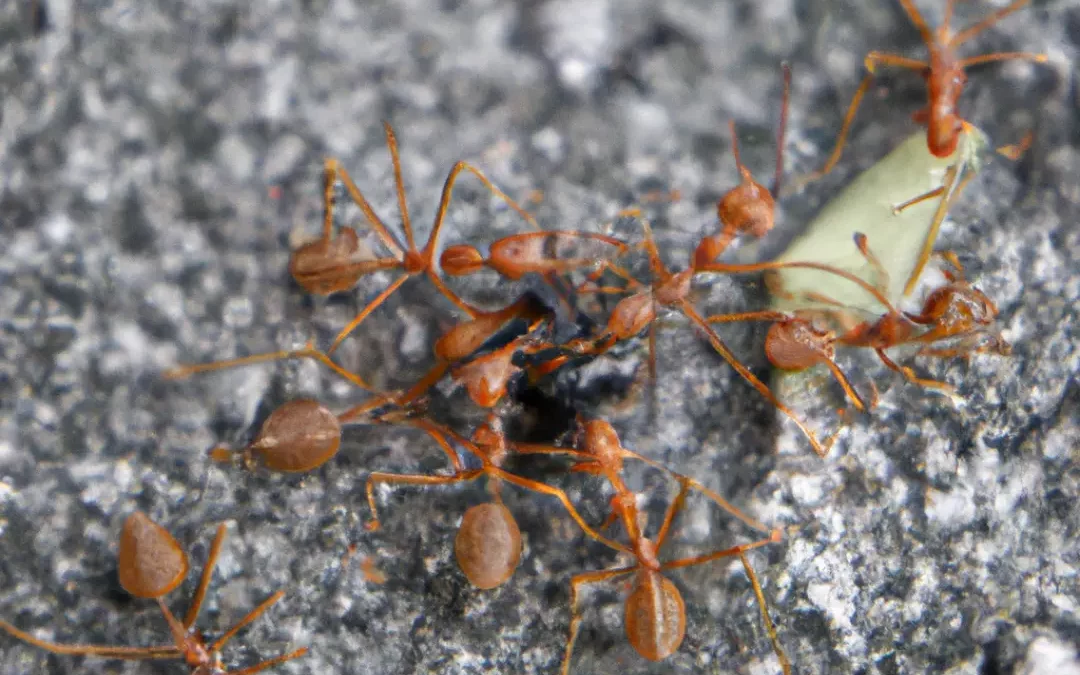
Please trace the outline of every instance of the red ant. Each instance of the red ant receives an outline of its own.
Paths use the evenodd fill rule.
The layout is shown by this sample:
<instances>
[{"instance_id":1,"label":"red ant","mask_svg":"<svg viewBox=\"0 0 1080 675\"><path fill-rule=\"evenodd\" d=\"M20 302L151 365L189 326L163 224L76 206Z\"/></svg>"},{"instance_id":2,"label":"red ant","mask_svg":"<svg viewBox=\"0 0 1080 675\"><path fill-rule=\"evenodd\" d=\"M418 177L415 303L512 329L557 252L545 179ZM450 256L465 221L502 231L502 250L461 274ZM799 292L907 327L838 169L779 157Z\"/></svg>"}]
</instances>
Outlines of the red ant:
<instances>
[{"instance_id":1,"label":"red ant","mask_svg":"<svg viewBox=\"0 0 1080 675\"><path fill-rule=\"evenodd\" d=\"M714 262L737 235L745 233L759 239L773 229L775 216L775 196L779 194L783 172L783 155L790 96L791 72L790 66L786 62L781 64L783 75L783 90L780 123L777 134L777 146L775 176L770 190L754 180L750 172L741 162L734 120L728 122L732 139L732 150L741 180L740 184L728 191L717 203L717 216L723 227L719 233L703 237L695 250L693 261L694 267Z\"/></svg>"},{"instance_id":2,"label":"red ant","mask_svg":"<svg viewBox=\"0 0 1080 675\"><path fill-rule=\"evenodd\" d=\"M526 293L513 303L499 310L480 312L470 319L454 326L435 342L433 350L437 360L436 365L397 400L403 405L412 402L438 382L455 363L463 363L472 356L511 321L518 319L526 321L525 334L505 346L461 365L454 371L454 378L464 383L473 401L482 407L491 407L504 395L507 382L518 371L512 363L513 355L523 349L532 349L538 342L533 336L542 324L550 318L551 312L531 294Z\"/></svg>"},{"instance_id":3,"label":"red ant","mask_svg":"<svg viewBox=\"0 0 1080 675\"><path fill-rule=\"evenodd\" d=\"M442 377L452 364L465 360L511 320L524 318L528 323L528 331L532 332L548 314L546 309L539 307L537 301L531 295L524 295L519 300L503 309L488 312L480 311L471 319L454 326L435 343L434 351L439 363L410 390L401 395L379 394L373 404L379 404L394 400L404 405L416 399ZM302 349L284 350L173 368L162 373L166 379L182 379L192 375L228 368L288 359L309 359L317 361L359 388L377 394L375 389L357 374L347 370L332 360L328 353L318 350L311 341ZM479 398L483 396L477 388L474 398L481 405ZM475 392L470 385L470 395Z\"/></svg>"},{"instance_id":4,"label":"red ant","mask_svg":"<svg viewBox=\"0 0 1080 675\"><path fill-rule=\"evenodd\" d=\"M972 344L971 339L985 336L985 329L996 318L997 308L988 297L963 279L961 264L953 253L941 253L956 271L944 273L950 283L928 294L920 314L900 312L885 296L878 287L849 272L818 263L787 262L740 265L712 264L702 270L730 273L796 267L824 270L844 278L858 285L873 296L886 310L880 317L858 323L838 335L805 317L769 311L711 316L709 322L756 320L774 321L766 340L766 354L775 367L787 370L801 370L823 363L828 365L858 410L865 410L866 406L833 360L835 344L872 348L883 363L913 383L948 392L952 387L942 382L917 377L911 368L898 366L884 350L904 344L919 343L926 345L945 339L962 338L966 343L954 349L934 349L924 346L917 354L944 357L983 351L995 351L1004 355L1009 353L1009 345L996 335L981 345ZM876 270L878 279L886 279L886 273L870 251L865 234L856 233L854 238L858 250ZM813 299L828 304L837 304L826 297L818 295Z\"/></svg>"},{"instance_id":5,"label":"red ant","mask_svg":"<svg viewBox=\"0 0 1080 675\"><path fill-rule=\"evenodd\" d=\"M367 529L376 531L380 526L374 489L377 484L445 485L471 481L486 475L493 501L469 507L464 516L455 541L455 554L460 568L473 585L482 589L496 588L507 580L516 568L521 552L520 531L512 515L502 502L499 489L503 481L536 492L557 497L571 517L588 536L618 549L620 545L602 535L587 524L562 490L539 482L514 475L501 468L510 452L500 418L492 413L484 424L477 428L470 440L445 427L421 418L385 418L383 420L412 425L426 432L448 453L453 453L447 440L451 438L481 461L481 468L465 470L459 463L455 463L455 472L450 475L419 475L372 472L367 481L366 490L372 517Z\"/></svg>"},{"instance_id":6,"label":"red ant","mask_svg":"<svg viewBox=\"0 0 1080 675\"><path fill-rule=\"evenodd\" d=\"M308 649L302 648L239 670L225 670L219 651L240 630L252 622L284 596L284 591L278 591L254 609L213 643L208 645L201 633L192 629L206 595L213 571L227 532L225 524L219 526L191 606L182 622L175 617L161 599L181 584L189 569L188 558L170 533L141 512L135 512L124 522L119 545L119 580L124 590L136 597L156 600L170 628L174 644L149 647L124 647L57 643L38 639L0 619L0 629L23 641L56 654L95 656L108 659L137 660L183 659L193 675L252 675L284 662L304 656Z\"/></svg>"},{"instance_id":7,"label":"red ant","mask_svg":"<svg viewBox=\"0 0 1080 675\"><path fill-rule=\"evenodd\" d=\"M405 273L372 300L339 332L327 353L331 355L345 338L408 279L414 276L426 275L439 292L472 318L479 312L459 297L446 286L436 271L435 258L439 236L451 198L454 185L462 171L469 171L493 194L502 200L535 227L539 229L531 215L498 188L477 168L466 162L458 161L447 175L430 235L422 251L416 247L408 211L396 138L389 124L383 123L392 161L399 207L406 243L402 244L381 220L345 170L336 159L329 158L325 163L324 199L325 205L323 232L319 239L302 246L293 252L289 264L290 273L300 286L312 293L326 295L352 288L362 276L382 270L400 269ZM369 252L361 250L359 237L353 228L341 227L335 236L333 222L334 191L339 178L380 239L394 254L383 258L372 258Z\"/></svg>"},{"instance_id":8,"label":"red ant","mask_svg":"<svg viewBox=\"0 0 1080 675\"><path fill-rule=\"evenodd\" d=\"M756 595L767 630L785 674L790 673L790 665L780 645L762 590L744 552L780 541L780 530L770 531L691 478L676 473L623 447L617 434L610 424L602 420L589 420L583 424L580 449L512 443L514 451L524 454L564 454L581 460L570 470L604 477L615 493L611 500L612 516L605 525L617 518L621 519L631 547L600 540L620 552L632 554L637 562L632 566L579 574L571 579L571 619L567 644L562 666L562 675L569 675L573 650L582 618L577 604L581 586L635 573L633 588L625 602L624 617L628 641L641 656L652 661L662 660L679 649L685 634L685 609L681 594L673 582L663 575L668 570L694 566L722 558L738 556L743 564ZM658 557L677 513L683 507L690 488L702 490L724 509L752 527L770 533L768 537L754 542L702 555L661 562ZM625 485L621 474L625 457L641 460L672 475L680 483L680 491L669 506L658 534L653 540L644 535L637 503L638 496Z\"/></svg>"},{"instance_id":9,"label":"red ant","mask_svg":"<svg viewBox=\"0 0 1080 675\"><path fill-rule=\"evenodd\" d=\"M648 254L654 281L652 285L620 300L611 313L605 330L598 336L573 340L564 347L573 354L598 354L649 329L650 375L655 377L656 368L655 345L655 324L660 308L677 309L703 332L713 348L747 382L756 389L772 404L792 420L808 439L817 454L824 456L827 452L811 430L785 405L773 394L769 387L740 362L688 299L693 275L705 271L730 271L733 267L742 271L742 267L718 264L691 267L678 273L672 273L661 260L648 222L643 220L642 224L645 231L644 245Z\"/></svg>"},{"instance_id":10,"label":"red ant","mask_svg":"<svg viewBox=\"0 0 1080 675\"><path fill-rule=\"evenodd\" d=\"M918 31L929 52L929 59L924 61L893 54L872 51L866 56L865 65L869 73L863 80L853 98L844 119L836 145L823 168L805 177L799 183L804 184L828 174L839 160L855 114L876 73L877 64L916 70L922 73L927 83L928 99L927 106L913 114L914 121L928 126L927 143L929 151L938 158L947 158L956 151L965 122L955 111L966 80L965 70L973 65L1013 59L1027 59L1041 64L1047 61L1046 55L1021 52L1007 52L991 53L965 59L958 59L955 52L958 47L1001 20L1028 4L1029 0L1016 0L1009 5L992 13L975 24L955 33L950 26L956 0L946 0L943 21L936 31L930 29L912 0L898 0Z\"/></svg>"}]
</instances>

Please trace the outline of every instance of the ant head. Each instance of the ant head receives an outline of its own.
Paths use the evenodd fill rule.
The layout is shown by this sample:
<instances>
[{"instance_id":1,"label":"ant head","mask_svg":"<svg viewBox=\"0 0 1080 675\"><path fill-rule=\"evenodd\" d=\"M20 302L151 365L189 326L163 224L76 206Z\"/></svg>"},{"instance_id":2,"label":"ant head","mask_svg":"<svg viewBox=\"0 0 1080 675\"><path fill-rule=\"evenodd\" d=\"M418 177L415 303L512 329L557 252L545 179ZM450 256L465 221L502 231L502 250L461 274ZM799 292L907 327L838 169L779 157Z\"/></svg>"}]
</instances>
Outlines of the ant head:
<instances>
[{"instance_id":1,"label":"ant head","mask_svg":"<svg viewBox=\"0 0 1080 675\"><path fill-rule=\"evenodd\" d=\"M741 161L734 121L730 121L729 125L732 141L732 151L741 180L740 184L726 193L717 204L717 214L726 231L732 234L747 234L759 238L771 230L774 224L775 201L772 195L767 188L754 180L750 172ZM778 159L777 183L780 177L781 155ZM784 126L782 122L780 135L778 142L782 144Z\"/></svg>"},{"instance_id":2,"label":"ant head","mask_svg":"<svg viewBox=\"0 0 1080 675\"><path fill-rule=\"evenodd\" d=\"M164 596L176 588L185 578L189 568L187 557L173 536L163 527L153 521L143 512L137 511L126 519L122 529L119 547L119 581L126 591L136 597L154 599Z\"/></svg>"},{"instance_id":3,"label":"ant head","mask_svg":"<svg viewBox=\"0 0 1080 675\"><path fill-rule=\"evenodd\" d=\"M723 196L717 206L718 218L725 227L737 234L747 234L756 238L760 238L769 232L774 226L775 203L773 197L765 187L751 178L744 168L744 181Z\"/></svg>"},{"instance_id":4,"label":"ant head","mask_svg":"<svg viewBox=\"0 0 1080 675\"><path fill-rule=\"evenodd\" d=\"M219 655L210 653L204 643L204 637L198 633L195 638L187 641L184 657L186 664L192 669L192 675L227 675L224 665Z\"/></svg>"},{"instance_id":5,"label":"ant head","mask_svg":"<svg viewBox=\"0 0 1080 675\"><path fill-rule=\"evenodd\" d=\"M477 447L485 451L489 456L500 452L506 454L506 439L501 418L495 413L489 414L485 422L479 425L473 433L471 440Z\"/></svg>"},{"instance_id":6,"label":"ant head","mask_svg":"<svg viewBox=\"0 0 1080 675\"><path fill-rule=\"evenodd\" d=\"M931 116L928 131L928 148L935 157L943 158L948 157L955 153L959 144L960 134L965 126L962 119L953 112L939 117Z\"/></svg>"},{"instance_id":7,"label":"ant head","mask_svg":"<svg viewBox=\"0 0 1080 675\"><path fill-rule=\"evenodd\" d=\"M956 310L976 324L983 326L993 323L997 316L998 310L995 304L987 295L980 290L972 286L958 284L950 290L950 303Z\"/></svg>"},{"instance_id":8,"label":"ant head","mask_svg":"<svg viewBox=\"0 0 1080 675\"><path fill-rule=\"evenodd\" d=\"M258 454L263 464L271 470L286 472L305 472L315 469L333 457L340 447L341 427L338 418L325 406L313 399L296 399L279 406L264 422L258 435L248 448L249 452Z\"/></svg>"},{"instance_id":9,"label":"ant head","mask_svg":"<svg viewBox=\"0 0 1080 675\"><path fill-rule=\"evenodd\" d=\"M490 408L496 405L506 393L509 380L522 369L513 364L517 343L513 342L506 347L479 357L453 370L454 379L463 382L470 398L479 407Z\"/></svg>"},{"instance_id":10,"label":"ant head","mask_svg":"<svg viewBox=\"0 0 1080 675\"><path fill-rule=\"evenodd\" d=\"M440 266L443 272L450 276L464 276L472 274L480 270L484 264L484 258L477 248L467 245L454 245L446 248L440 256Z\"/></svg>"},{"instance_id":11,"label":"ant head","mask_svg":"<svg viewBox=\"0 0 1080 675\"><path fill-rule=\"evenodd\" d=\"M607 467L617 466L621 465L622 457L622 449L621 442L615 430L606 420L594 419L584 422L584 436L583 445L585 451L595 456L599 462Z\"/></svg>"}]
</instances>

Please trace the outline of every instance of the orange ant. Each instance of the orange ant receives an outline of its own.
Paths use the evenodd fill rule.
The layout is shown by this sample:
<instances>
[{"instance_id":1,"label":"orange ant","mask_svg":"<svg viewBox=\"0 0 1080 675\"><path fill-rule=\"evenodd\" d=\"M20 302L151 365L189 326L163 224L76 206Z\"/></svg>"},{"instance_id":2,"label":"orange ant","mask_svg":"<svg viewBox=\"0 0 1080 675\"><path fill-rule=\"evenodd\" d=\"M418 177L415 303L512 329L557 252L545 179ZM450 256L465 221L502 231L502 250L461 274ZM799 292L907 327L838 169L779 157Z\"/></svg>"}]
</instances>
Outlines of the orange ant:
<instances>
[{"instance_id":1,"label":"orange ant","mask_svg":"<svg viewBox=\"0 0 1080 675\"><path fill-rule=\"evenodd\" d=\"M377 395L370 403L374 406L393 401L405 406L414 401L441 379L454 364L461 363L453 372L454 379L463 382L474 402L482 407L492 407L505 393L508 381L521 370L511 362L518 352L531 353L551 346L534 336L543 321L550 319L550 311L532 294L526 293L508 307L492 311L478 311L472 318L454 326L435 342L433 348L438 363L407 391L399 394L380 394L361 377L334 362L327 352L320 351L310 342L301 349L277 351L169 369L162 375L167 379L182 379L191 375L228 368L288 359L310 359L319 362L355 386ZM503 347L464 362L516 318L526 322L525 334ZM313 467L290 469L305 471Z\"/></svg>"},{"instance_id":2,"label":"orange ant","mask_svg":"<svg viewBox=\"0 0 1080 675\"><path fill-rule=\"evenodd\" d=\"M472 320L456 325L435 343L434 351L440 363L408 391L400 394L380 394L358 376L333 362L328 355L309 344L302 349L266 353L222 361L181 367L166 371L165 378L173 379L233 366L296 358L314 359L356 386L375 394L372 398L337 415L315 399L298 399L281 404L263 423L255 439L241 451L234 451L221 445L209 451L213 460L226 463L237 459L250 469L257 461L272 471L291 472L309 472L330 460L340 448L341 424L349 422L371 422L370 411L391 404L416 413L418 398L443 376L452 364L464 361L511 320L521 318L528 322L528 333L505 346L460 365L453 372L454 378L464 384L474 402L483 407L492 407L504 396L509 380L522 369L513 363L513 357L520 352L528 353L548 348L548 344L539 340L533 333L548 311L530 294L526 294L513 304L501 310L482 313ZM445 446L455 469L462 468L455 453Z\"/></svg>"},{"instance_id":3,"label":"orange ant","mask_svg":"<svg viewBox=\"0 0 1080 675\"><path fill-rule=\"evenodd\" d=\"M945 339L962 338L966 344L950 349L933 349L925 345L917 354L944 357L975 352L995 351L1004 355L1009 353L1009 345L996 335L981 345L971 343L972 339L985 335L985 329L996 318L997 308L988 297L963 279L961 265L956 255L945 251L942 255L954 268L956 272L944 272L949 283L928 295L919 314L903 312L895 308L878 287L847 271L816 263L791 262L738 265L712 264L702 271L743 272L791 267L818 269L840 276L858 285L873 296L887 311L879 317L856 324L839 335L814 323L811 319L773 311L753 312L712 316L707 319L711 323L750 320L774 321L766 340L766 354L777 368L799 371L822 363L826 363L858 410L863 411L867 408L833 359L835 344L872 348L883 363L913 383L948 392L953 387L941 382L917 377L911 368L897 365L884 350L904 344L919 343L926 345ZM886 272L869 249L866 235L857 232L854 237L858 250L875 269L879 279L887 279ZM838 304L826 297L816 294L814 300L829 304Z\"/></svg>"},{"instance_id":4,"label":"orange ant","mask_svg":"<svg viewBox=\"0 0 1080 675\"><path fill-rule=\"evenodd\" d=\"M1005 52L991 53L965 59L958 59L955 52L959 46L1026 5L1030 0L1016 0L1007 6L992 13L973 25L954 33L950 26L956 0L946 0L943 21L936 31L930 29L912 0L898 0L918 31L929 52L929 59L924 61L893 54L872 51L865 57L865 65L869 73L862 81L847 110L836 145L823 168L807 176L800 182L804 184L826 175L839 160L856 112L875 75L878 64L915 70L922 73L927 83L928 99L927 106L913 114L914 121L928 126L927 145L930 153L939 158L947 158L956 151L965 122L956 112L957 104L967 79L964 71L971 66L992 62L1015 59L1025 59L1040 63L1048 61L1046 55L1023 52Z\"/></svg>"},{"instance_id":5,"label":"orange ant","mask_svg":"<svg viewBox=\"0 0 1080 675\"><path fill-rule=\"evenodd\" d=\"M603 542L617 551L633 555L637 562L632 566L579 574L571 579L571 619L567 644L562 666L562 675L569 675L573 650L582 618L577 604L581 586L635 573L633 588L625 602L624 617L628 641L641 656L652 661L662 660L679 649L685 634L685 607L680 591L663 573L669 570L694 566L722 558L738 556L743 564L756 595L768 633L785 674L790 673L790 665L780 645L762 590L744 552L780 541L781 531L767 529L691 478L676 473L623 447L613 427L603 419L583 422L580 449L514 443L512 449L521 454L564 454L581 460L570 470L604 477L615 493L611 500L612 513L604 527L616 519L621 519L631 547ZM658 557L677 513L683 507L690 488L701 490L727 511L752 527L770 533L767 538L703 555L662 562ZM643 518L637 507L638 496L625 485L621 476L624 458L638 459L673 476L680 483L680 491L668 508L659 531L654 540L645 536L640 522Z\"/></svg>"},{"instance_id":6,"label":"orange ant","mask_svg":"<svg viewBox=\"0 0 1080 675\"><path fill-rule=\"evenodd\" d=\"M57 643L39 639L0 619L0 629L23 641L56 654L95 656L108 659L137 660L183 659L193 675L252 675L284 662L298 658L308 651L304 648L237 670L225 670L219 651L240 630L252 622L284 596L284 591L278 591L254 609L213 643L208 645L201 633L193 628L207 591L227 530L225 524L219 525L192 604L182 622L175 617L165 604L162 598L179 586L186 576L189 568L188 558L170 533L141 512L135 512L124 522L119 545L119 579L123 588L134 597L156 600L170 628L174 644L149 647L126 647Z\"/></svg>"},{"instance_id":7,"label":"orange ant","mask_svg":"<svg viewBox=\"0 0 1080 675\"><path fill-rule=\"evenodd\" d=\"M514 475L500 468L510 452L499 416L493 414L477 429L469 441L452 430L422 418L393 419L393 421L411 425L425 431L448 453L453 452L447 440L451 438L481 461L481 468L465 470L455 462L455 472L450 475L425 475L372 472L367 480L366 492L373 519L366 525L370 531L380 528L374 487L379 484L445 485L472 481L485 475L494 501L472 506L464 514L455 542L455 553L460 569L476 588L491 589L503 584L513 573L520 559L521 547L520 531L512 515L503 503L500 494L500 484L504 481L525 489L555 497L562 503L571 517L588 536L620 550L625 548L602 535L587 524L562 490L539 482Z\"/></svg>"},{"instance_id":8,"label":"orange ant","mask_svg":"<svg viewBox=\"0 0 1080 675\"><path fill-rule=\"evenodd\" d=\"M453 377L464 382L471 398L482 407L491 407L503 396L507 382L515 373L512 358L517 351L537 342L532 336L551 315L551 311L531 293L525 293L509 306L498 310L479 312L470 319L454 326L435 342L433 349L438 363L398 399L399 404L405 405L415 400L439 381L454 364L466 361L513 320L520 319L526 323L525 334L504 347L493 351L457 368Z\"/></svg>"},{"instance_id":9,"label":"orange ant","mask_svg":"<svg viewBox=\"0 0 1080 675\"><path fill-rule=\"evenodd\" d=\"M915 377L910 368L897 366L884 352L886 348L903 344L918 343L924 345L916 354L941 357L948 357L975 352L995 352L1007 356L1012 349L1000 336L992 335L980 345L972 341L986 336L985 330L996 318L998 310L995 305L984 293L968 284L962 277L963 267L953 252L942 252L941 256L954 267L955 272L944 271L948 283L928 294L920 313L901 313L885 302L888 312L876 321L859 324L836 339L843 345L872 347L888 368L903 374L908 380L921 385L948 391L952 389L948 384ZM932 343L951 338L961 338L962 344L954 348L938 349L928 347ZM856 243L863 255L868 255L865 235L856 234ZM921 333L918 327L926 327Z\"/></svg>"},{"instance_id":10,"label":"orange ant","mask_svg":"<svg viewBox=\"0 0 1080 675\"><path fill-rule=\"evenodd\" d=\"M773 229L775 214L774 196L779 194L783 171L783 155L790 96L791 72L790 66L786 62L781 65L783 73L783 91L780 121L777 136L776 168L772 188L768 189L754 180L752 174L741 162L734 119L728 122L732 139L732 150L741 180L740 184L728 191L717 203L717 216L723 227L719 233L703 237L695 250L693 261L695 267L713 262L727 247L737 235L745 233L759 239Z\"/></svg>"},{"instance_id":11,"label":"orange ant","mask_svg":"<svg viewBox=\"0 0 1080 675\"><path fill-rule=\"evenodd\" d=\"M454 185L462 171L469 171L493 194L501 199L533 226L540 229L531 215L498 188L477 168L466 162L458 161L447 175L430 235L422 251L416 247L408 211L396 138L389 124L383 123L392 161L398 202L406 243L402 244L380 219L349 175L336 159L328 158L325 163L324 200L325 207L322 237L302 246L292 253L289 265L290 273L300 286L311 293L325 295L350 289L364 276L382 270L401 269L404 273L365 306L336 336L327 354L332 354L346 337L407 280L413 276L426 275L442 295L472 318L479 312L446 286L436 271L435 258L440 233L451 198ZM352 227L342 227L334 234L333 213L335 188L339 178L353 200L361 210L379 238L393 252L390 257L372 258L370 252L362 250L357 232Z\"/></svg>"},{"instance_id":12,"label":"orange ant","mask_svg":"<svg viewBox=\"0 0 1080 675\"><path fill-rule=\"evenodd\" d=\"M773 405L792 420L808 439L817 454L824 456L827 452L811 430L785 405L773 394L769 387L739 361L705 319L693 306L688 298L693 276L700 272L742 270L742 266L734 266L717 264L691 267L677 273L671 273L661 259L648 222L642 220L645 236L644 245L648 254L654 281L652 285L620 300L611 313L605 330L598 336L573 340L565 344L565 349L575 354L601 354L616 344L631 338L649 329L650 375L655 378L656 369L655 342L656 319L660 308L677 309L703 332L713 348L747 382L756 389Z\"/></svg>"}]
</instances>

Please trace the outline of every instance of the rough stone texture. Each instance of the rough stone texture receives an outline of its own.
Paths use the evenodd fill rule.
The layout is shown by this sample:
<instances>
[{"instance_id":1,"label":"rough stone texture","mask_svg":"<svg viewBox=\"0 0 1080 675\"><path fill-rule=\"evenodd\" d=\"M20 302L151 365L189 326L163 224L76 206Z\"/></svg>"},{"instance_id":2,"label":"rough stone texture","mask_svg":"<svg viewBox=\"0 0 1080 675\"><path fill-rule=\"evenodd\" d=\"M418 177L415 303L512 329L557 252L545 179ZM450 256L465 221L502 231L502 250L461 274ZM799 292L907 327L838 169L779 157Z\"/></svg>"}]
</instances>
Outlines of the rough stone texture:
<instances>
[{"instance_id":1,"label":"rough stone texture","mask_svg":"<svg viewBox=\"0 0 1080 675\"><path fill-rule=\"evenodd\" d=\"M482 487L380 492L385 528L369 534L362 487L367 471L441 471L442 455L417 433L350 429L341 456L307 477L252 475L212 465L204 452L216 442L243 442L282 400L308 394L340 406L361 398L310 364L261 366L169 384L159 374L171 365L326 340L391 277L366 280L355 296L312 302L287 278L287 250L319 227L323 156L338 156L390 225L399 224L380 120L396 126L417 236L426 237L445 172L459 158L471 159L516 198L544 190L536 214L547 227L593 228L651 190L680 189L682 200L652 209L660 245L675 266L714 223L713 203L736 180L725 123L738 120L744 161L762 177L771 174L781 59L791 59L796 72L787 165L796 174L823 162L870 48L918 53L919 38L896 2L852 0L563 0L88 2L44 0L45 32L31 35L26 1L0 7L0 551L0 615L45 638L131 645L159 643L168 635L154 605L127 597L116 583L115 541L124 516L140 508L167 524L201 567L216 521L233 520L201 627L214 636L278 587L288 598L228 646L227 663L236 667L305 644L313 652L275 673L556 673L568 626L569 575L616 564L616 555L584 538L550 499L507 491L527 544L521 567L507 586L492 592L472 591L453 562L452 537L464 509L484 498ZM1010 63L973 72L962 108L1001 143L1035 127L1035 147L1019 162L996 161L966 193L940 243L961 252L973 280L996 300L1015 355L917 366L959 387L963 405L902 383L862 353L841 361L862 387L871 378L883 389L879 409L855 423L824 461L677 318L662 333L654 422L642 395L602 390L642 361L640 349L589 366L575 384L582 412L611 418L629 446L692 474L787 533L785 542L753 554L785 646L799 673L1077 673L1080 396L1074 329L1080 292L1080 133L1076 75L1080 7L1038 0L969 48L1045 50L1050 64ZM674 574L687 599L688 633L681 650L661 665L644 662L625 642L620 583L587 593L575 673L775 673L779 671L738 562L707 565ZM430 339L454 320L453 308L415 281L371 318L341 351L343 361L381 386L401 386L430 365ZM823 200L911 132L923 89L917 75L885 75L860 113L850 148L836 174L783 203L777 238L797 231ZM0 635L0 673L184 672L180 663L130 664L48 655ZM466 177L452 206L445 241L485 241L523 226ZM678 524L668 555L686 555L749 540L750 535L698 498ZM761 290L720 279L699 299L709 309L761 306ZM798 409L823 429L842 400L831 383L796 401ZM595 521L605 508L596 483L555 474ZM763 374L760 331L731 326L724 337ZM652 488L656 510L666 499L661 477L632 469L631 485ZM366 557L385 574L385 584L369 582L357 560ZM988 11L981 2L958 4L963 18ZM193 589L194 575L174 597L179 612ZM358 556L343 570L342 557L351 542Z\"/></svg>"}]
</instances>

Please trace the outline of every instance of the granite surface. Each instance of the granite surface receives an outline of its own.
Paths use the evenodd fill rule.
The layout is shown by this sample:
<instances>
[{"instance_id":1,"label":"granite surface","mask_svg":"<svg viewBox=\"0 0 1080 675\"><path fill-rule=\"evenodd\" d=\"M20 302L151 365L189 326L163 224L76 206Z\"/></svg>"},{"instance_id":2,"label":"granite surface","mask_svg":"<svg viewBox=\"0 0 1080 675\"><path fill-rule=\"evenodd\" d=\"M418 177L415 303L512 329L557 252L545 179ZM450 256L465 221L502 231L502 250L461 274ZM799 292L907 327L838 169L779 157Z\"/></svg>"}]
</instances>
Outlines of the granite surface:
<instances>
[{"instance_id":1,"label":"granite surface","mask_svg":"<svg viewBox=\"0 0 1080 675\"><path fill-rule=\"evenodd\" d=\"M782 58L795 69L786 165L795 174L822 164L871 48L921 55L919 35L891 0L440 0L108 1L40 0L36 25L25 1L0 4L0 614L40 637L133 646L167 641L166 627L152 603L127 597L116 581L116 537L125 515L140 508L170 527L200 567L217 521L231 524L201 627L215 636L277 588L287 598L228 646L225 663L235 668L304 645L312 652L273 673L557 673L569 624L569 576L617 564L616 554L584 538L552 499L506 490L527 544L517 575L497 591L474 591L455 566L451 541L464 508L486 498L482 487L381 490L384 529L367 533L363 483L369 471L445 471L445 458L423 435L395 429L350 428L335 461L299 478L212 465L205 452L217 442L242 443L277 404L310 395L341 408L364 397L309 363L252 367L172 383L160 372L177 364L327 341L391 276L367 278L354 294L313 301L290 282L287 250L320 227L323 158L338 157L391 227L400 224L381 121L395 125L417 237L426 238L445 174L458 158L473 161L510 195L527 201L546 228L592 229L651 193L679 190L680 200L648 205L664 257L680 269L699 236L715 227L715 200L737 180L726 122L737 119L744 162L762 177L771 175ZM962 404L904 383L864 353L845 354L840 361L862 387L876 381L882 400L872 415L856 420L824 461L677 316L662 329L656 389L633 384L643 344L567 374L556 383L582 413L611 419L628 446L700 479L787 535L784 541L751 554L796 673L1079 674L1080 394L1075 330L1080 292L1080 93L1074 67L1080 45L1080 6L1037 0L964 50L1039 50L1050 56L1047 65L1013 62L973 70L961 110L1002 144L1035 130L1034 146L1019 162L996 161L967 189L940 244L959 251L973 281L996 301L1013 356L917 362L920 371L958 386ZM585 620L573 659L575 673L779 673L738 561L709 564L673 573L687 600L688 630L682 649L661 664L647 663L629 647L622 628L623 584L614 581L585 595ZM373 315L340 350L341 360L381 387L403 386L431 366L431 340L458 318L453 307L415 280ZM883 75L856 121L851 146L834 175L781 202L776 239L798 232L824 200L912 132L924 85L915 73ZM49 655L0 635L0 673L181 673L180 663L131 663ZM466 177L448 215L444 241L486 242L524 226ZM678 521L667 556L688 555L749 541L754 535L697 497ZM711 311L760 308L764 292L744 279L700 283L696 300ZM599 482L562 474L554 463L521 463L520 469L565 487L594 522L606 509ZM831 425L842 394L822 377L794 405L819 430ZM758 373L767 375L760 329L730 325L722 334ZM672 492L662 476L631 467L628 480L658 513ZM455 285L476 302L497 302L517 290L488 279ZM452 391L435 411L466 431L477 415ZM1004 3L970 2L956 8L966 20ZM182 612L195 575L171 599ZM919 2L935 24L940 3ZM556 424L570 412L540 411Z\"/></svg>"}]
</instances>

